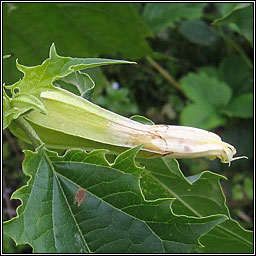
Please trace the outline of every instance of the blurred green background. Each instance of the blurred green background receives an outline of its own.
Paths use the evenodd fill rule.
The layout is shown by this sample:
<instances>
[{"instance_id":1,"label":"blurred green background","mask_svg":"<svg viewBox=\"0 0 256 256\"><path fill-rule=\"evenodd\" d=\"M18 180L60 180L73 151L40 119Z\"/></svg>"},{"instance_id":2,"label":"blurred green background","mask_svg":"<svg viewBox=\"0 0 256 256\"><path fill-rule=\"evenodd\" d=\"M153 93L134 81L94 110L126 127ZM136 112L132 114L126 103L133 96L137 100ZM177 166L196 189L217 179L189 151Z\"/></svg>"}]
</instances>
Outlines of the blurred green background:
<instances>
[{"instance_id":1,"label":"blurred green background","mask_svg":"<svg viewBox=\"0 0 256 256\"><path fill-rule=\"evenodd\" d=\"M231 216L247 229L253 228L253 114L253 7L251 3L84 3L3 3L3 55L12 55L3 61L3 82L9 86L23 76L15 67L16 58L21 64L30 66L41 64L48 56L50 45L54 42L58 53L62 56L81 57L101 57L136 61L138 65L117 65L86 70L96 83L93 102L122 115L129 117L135 114L143 115L157 123L188 125L209 130L219 134L223 140L235 146L239 156L246 155L248 160L244 159L233 162L230 167L216 160L212 161L202 158L190 160L178 160L182 170L186 176L209 170L227 176L228 181L222 181L223 191L226 197ZM22 150L30 146L13 137L7 129L3 137L3 216L5 221L15 216L15 209L21 203L17 200L9 200L12 193L26 183L27 179L20 168L23 158ZM32 249L26 245L16 247L14 242L8 237L4 237L3 244L5 253L29 253Z\"/></svg>"}]
</instances>

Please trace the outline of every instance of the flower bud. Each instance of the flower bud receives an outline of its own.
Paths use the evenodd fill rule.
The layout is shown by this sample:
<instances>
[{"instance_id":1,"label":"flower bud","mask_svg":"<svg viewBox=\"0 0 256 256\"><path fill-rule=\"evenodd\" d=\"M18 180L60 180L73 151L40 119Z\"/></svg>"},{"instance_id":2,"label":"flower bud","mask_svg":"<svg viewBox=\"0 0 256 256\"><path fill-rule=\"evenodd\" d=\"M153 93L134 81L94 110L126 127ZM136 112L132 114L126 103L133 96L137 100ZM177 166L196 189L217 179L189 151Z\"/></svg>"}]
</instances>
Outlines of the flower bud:
<instances>
[{"instance_id":1,"label":"flower bud","mask_svg":"<svg viewBox=\"0 0 256 256\"><path fill-rule=\"evenodd\" d=\"M242 157L234 158L233 157L237 150L231 145L222 141L220 137L214 133L197 128L183 126L169 125L149 125L140 123L111 112L96 105L82 98L60 88L42 92L40 96L47 111L47 114L42 114L37 111L33 111L26 115L27 120L40 126L69 135L76 136L95 142L95 149L100 144L112 145L118 147L130 148L143 144L142 151L145 151L143 155L149 157L157 155L164 156L171 158L184 158L207 157L211 159L220 158L221 162L225 163L229 163L234 160ZM62 141L62 145L66 143Z\"/></svg>"}]
</instances>

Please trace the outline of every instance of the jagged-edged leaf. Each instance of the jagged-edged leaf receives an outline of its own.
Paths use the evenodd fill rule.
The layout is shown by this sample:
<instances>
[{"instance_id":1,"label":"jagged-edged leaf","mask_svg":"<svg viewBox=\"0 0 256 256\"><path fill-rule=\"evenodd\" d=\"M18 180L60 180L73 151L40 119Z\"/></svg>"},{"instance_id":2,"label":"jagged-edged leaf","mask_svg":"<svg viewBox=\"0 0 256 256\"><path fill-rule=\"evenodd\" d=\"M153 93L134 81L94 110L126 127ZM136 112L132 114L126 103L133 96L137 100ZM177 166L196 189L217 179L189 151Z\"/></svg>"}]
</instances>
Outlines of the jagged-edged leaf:
<instances>
[{"instance_id":1,"label":"jagged-edged leaf","mask_svg":"<svg viewBox=\"0 0 256 256\"><path fill-rule=\"evenodd\" d=\"M24 73L23 79L17 82L11 86L7 86L13 91L18 89L20 93L29 93L35 96L39 96L41 91L53 88L52 83L57 80L61 78L65 77L74 72L83 69L112 64L130 64L135 62L124 61L122 60L116 60L96 58L80 58L62 57L57 54L54 44L53 43L50 49L50 54L49 58L40 65L32 67L27 67L22 65L17 62L17 67L20 71Z\"/></svg>"},{"instance_id":2,"label":"jagged-edged leaf","mask_svg":"<svg viewBox=\"0 0 256 256\"><path fill-rule=\"evenodd\" d=\"M140 184L146 200L155 200L161 198L173 198L177 199L172 203L172 208L175 214L180 215L199 217L209 216L213 214L224 214L229 216L228 210L225 204L225 200L218 179L226 177L207 171L206 171L198 175L186 178L179 169L178 163L175 159L161 158L155 158L153 159L140 159L138 160L145 168L141 176ZM151 190L152 186L156 189Z\"/></svg>"},{"instance_id":3,"label":"jagged-edged leaf","mask_svg":"<svg viewBox=\"0 0 256 256\"><path fill-rule=\"evenodd\" d=\"M238 223L231 219L229 213L219 180L226 177L207 171L203 172L199 174L185 178L178 167L178 162L172 159L159 158L150 160L144 159L140 159L139 161L145 168L141 177L140 183L142 190L142 192L147 200L155 200L161 198L175 198L172 207L173 213L179 215L205 217L214 214L224 214L229 217L229 219L218 225L208 233L200 238L200 242L205 246L203 248L199 248L198 251L204 253L246 253L244 252L251 253L253 244L253 233L250 231L244 230Z\"/></svg>"},{"instance_id":4,"label":"jagged-edged leaf","mask_svg":"<svg viewBox=\"0 0 256 256\"><path fill-rule=\"evenodd\" d=\"M220 214L200 218L175 215L170 207L174 200L169 198L152 201L145 201L140 187L139 174L144 170L136 166L134 158L140 147L129 150L119 155L113 164L109 164L104 157L105 152L101 150L88 153L81 150L70 150L62 157L41 147L34 153L30 151L25 152L26 156L23 166L25 174L31 176L28 184L15 192L12 197L22 200L22 204L17 210L18 216L4 223L4 232L10 236L18 243L28 243L34 248L34 252L83 253L89 252L106 253L174 253L188 252L200 247L199 237L207 233L213 228L227 219L226 215ZM80 206L74 203L74 199L79 189L85 189L85 195Z\"/></svg>"},{"instance_id":5,"label":"jagged-edged leaf","mask_svg":"<svg viewBox=\"0 0 256 256\"><path fill-rule=\"evenodd\" d=\"M27 67L22 65L17 62L17 68L24 73L24 77L22 79L10 86L5 86L12 92L12 97L10 100L9 108L5 110L8 121L5 122L5 126L7 127L11 121L29 110L33 109L41 112L45 112L44 106L39 98L41 92L48 89L54 89L53 82L57 80L60 83L64 83L67 87L67 83L75 85L83 97L91 97L94 86L93 82L87 74L81 74L77 73L79 70L111 64L134 63L129 61L94 58L80 58L62 57L57 54L53 43L50 49L50 57L40 65L32 67ZM75 73L73 76L72 73Z\"/></svg>"}]
</instances>

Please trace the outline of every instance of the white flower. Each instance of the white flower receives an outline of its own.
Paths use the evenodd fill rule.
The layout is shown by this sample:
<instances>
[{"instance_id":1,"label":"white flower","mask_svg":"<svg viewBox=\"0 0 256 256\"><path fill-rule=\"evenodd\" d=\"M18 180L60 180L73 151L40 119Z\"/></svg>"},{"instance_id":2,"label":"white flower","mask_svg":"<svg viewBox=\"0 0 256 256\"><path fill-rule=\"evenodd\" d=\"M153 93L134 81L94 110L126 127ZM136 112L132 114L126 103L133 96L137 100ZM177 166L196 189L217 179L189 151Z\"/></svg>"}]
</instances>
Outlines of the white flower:
<instances>
[{"instance_id":1,"label":"white flower","mask_svg":"<svg viewBox=\"0 0 256 256\"><path fill-rule=\"evenodd\" d=\"M167 125L155 125L147 128L152 132L158 135L151 141L150 145L151 149L159 148L159 151L164 152L167 157L176 158L187 158L204 157L208 157L212 160L219 157L222 163L229 163L234 160L247 157L240 157L232 158L236 153L236 149L231 145L222 141L220 137L216 134L202 129L190 127L183 126Z\"/></svg>"}]
</instances>

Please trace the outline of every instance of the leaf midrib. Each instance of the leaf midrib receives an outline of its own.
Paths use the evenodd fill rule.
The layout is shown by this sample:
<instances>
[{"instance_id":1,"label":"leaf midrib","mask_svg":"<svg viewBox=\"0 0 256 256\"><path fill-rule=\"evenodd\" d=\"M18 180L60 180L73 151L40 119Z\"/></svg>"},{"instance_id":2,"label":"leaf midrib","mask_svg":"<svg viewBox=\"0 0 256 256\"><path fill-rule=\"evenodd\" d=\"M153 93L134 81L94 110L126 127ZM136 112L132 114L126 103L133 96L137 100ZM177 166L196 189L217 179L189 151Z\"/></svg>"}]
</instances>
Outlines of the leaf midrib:
<instances>
[{"instance_id":1,"label":"leaf midrib","mask_svg":"<svg viewBox=\"0 0 256 256\"><path fill-rule=\"evenodd\" d=\"M65 194L61 185L59 179L57 172L54 167L50 158L47 154L48 153L44 152L44 155L52 170L53 174L55 177L60 189L61 189L62 194L65 200L65 202L69 210L75 224L81 237L83 241L85 246L86 246L88 252L90 253L92 252L89 247L86 241L85 240L81 230L71 209ZM53 225L54 236L55 244L56 244L54 227ZM54 220L52 218L53 222L54 224ZM54 191L53 189L52 191ZM53 200L52 201L53 203ZM53 209L53 206L52 207ZM52 216L53 218L53 215Z\"/></svg>"}]
</instances>

